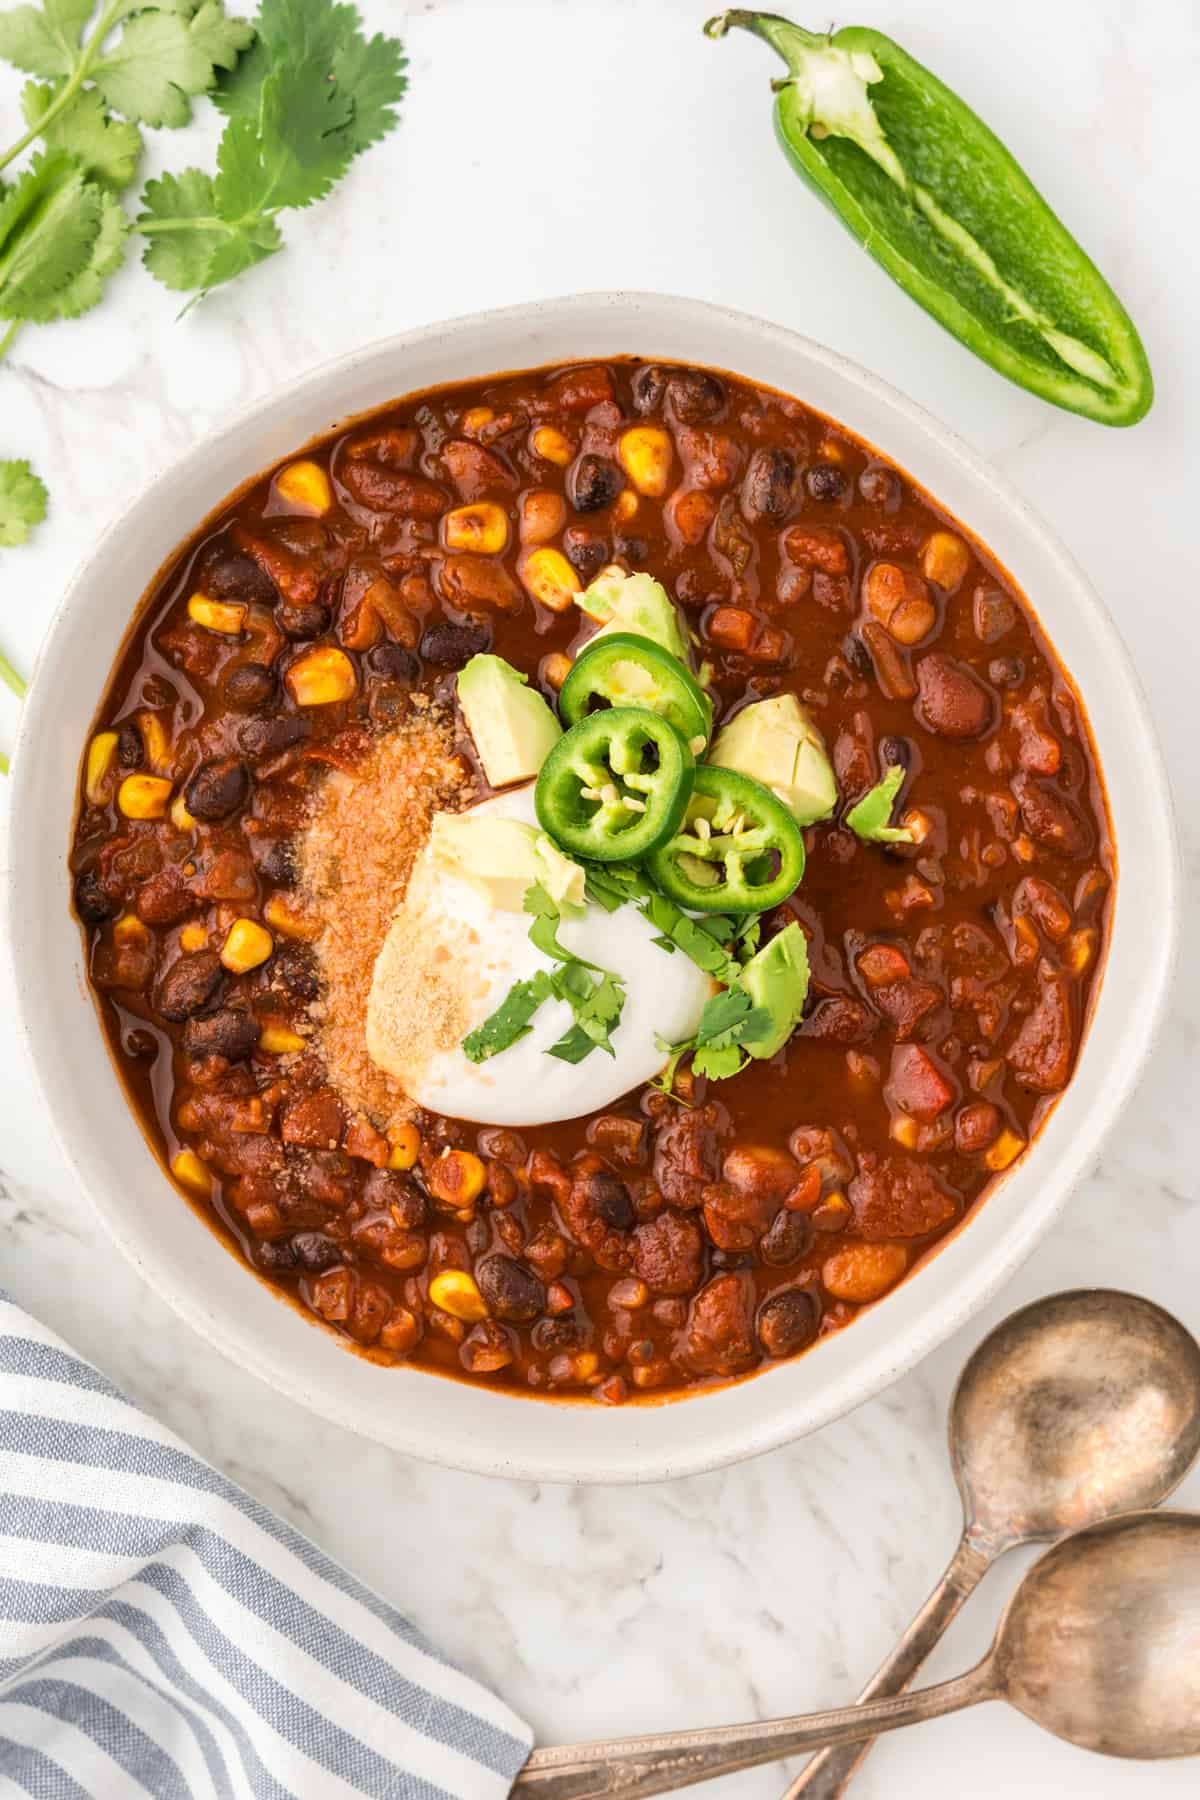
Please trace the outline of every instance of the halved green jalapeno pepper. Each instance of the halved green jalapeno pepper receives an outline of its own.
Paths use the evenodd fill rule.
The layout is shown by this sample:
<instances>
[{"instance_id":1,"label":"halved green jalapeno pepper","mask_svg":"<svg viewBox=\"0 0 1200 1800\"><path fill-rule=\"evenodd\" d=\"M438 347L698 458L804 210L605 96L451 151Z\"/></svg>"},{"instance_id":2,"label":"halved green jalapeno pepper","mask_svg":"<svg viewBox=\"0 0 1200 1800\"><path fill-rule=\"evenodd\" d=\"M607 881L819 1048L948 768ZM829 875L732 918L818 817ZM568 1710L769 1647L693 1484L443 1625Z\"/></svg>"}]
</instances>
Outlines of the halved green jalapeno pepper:
<instances>
[{"instance_id":1,"label":"halved green jalapeno pepper","mask_svg":"<svg viewBox=\"0 0 1200 1800\"><path fill-rule=\"evenodd\" d=\"M715 765L701 765L696 771L691 799L681 828L646 859L649 872L661 890L683 907L698 912L752 913L767 910L791 895L803 876L805 861L804 837L789 810L765 786L746 776Z\"/></svg>"},{"instance_id":2,"label":"halved green jalapeno pepper","mask_svg":"<svg viewBox=\"0 0 1200 1800\"><path fill-rule=\"evenodd\" d=\"M968 106L890 38L876 31L850 26L830 35L812 33L770 13L737 9L710 20L704 30L717 38L736 25L760 35L785 59L789 74L777 83L776 128L782 147L794 166L901 287L976 354L1014 381L1060 406L1114 426L1134 423L1150 409L1154 382L1139 334L1117 296L1002 143Z\"/></svg>"},{"instance_id":3,"label":"halved green jalapeno pepper","mask_svg":"<svg viewBox=\"0 0 1200 1800\"><path fill-rule=\"evenodd\" d=\"M543 763L535 789L535 806L542 828L567 852L596 861L639 861L674 834L685 816L696 764L692 750L667 719L645 707L619 707L593 713L577 722L554 746Z\"/></svg>"},{"instance_id":4,"label":"halved green jalapeno pepper","mask_svg":"<svg viewBox=\"0 0 1200 1800\"><path fill-rule=\"evenodd\" d=\"M570 726L600 707L642 706L665 716L699 755L706 747L711 732L712 704L690 671L673 655L649 639L629 632L602 636L593 647L585 647L562 686L559 698L560 716Z\"/></svg>"}]
</instances>

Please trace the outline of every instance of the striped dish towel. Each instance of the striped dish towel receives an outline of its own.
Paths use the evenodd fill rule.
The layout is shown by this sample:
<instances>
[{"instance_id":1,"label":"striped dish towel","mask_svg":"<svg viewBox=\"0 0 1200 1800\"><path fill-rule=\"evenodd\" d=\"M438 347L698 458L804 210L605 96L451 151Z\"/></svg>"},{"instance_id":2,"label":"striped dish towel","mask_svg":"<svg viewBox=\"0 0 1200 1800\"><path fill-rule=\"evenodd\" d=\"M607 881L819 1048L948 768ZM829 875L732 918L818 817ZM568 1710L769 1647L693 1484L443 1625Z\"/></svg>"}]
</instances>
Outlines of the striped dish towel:
<instances>
[{"instance_id":1,"label":"striped dish towel","mask_svg":"<svg viewBox=\"0 0 1200 1800\"><path fill-rule=\"evenodd\" d=\"M532 1733L506 1706L435 1653L403 1617L121 1396L100 1374L0 1293L0 1794L63 1800L345 1800L365 1795L407 1800L502 1800L528 1753Z\"/></svg>"}]
</instances>

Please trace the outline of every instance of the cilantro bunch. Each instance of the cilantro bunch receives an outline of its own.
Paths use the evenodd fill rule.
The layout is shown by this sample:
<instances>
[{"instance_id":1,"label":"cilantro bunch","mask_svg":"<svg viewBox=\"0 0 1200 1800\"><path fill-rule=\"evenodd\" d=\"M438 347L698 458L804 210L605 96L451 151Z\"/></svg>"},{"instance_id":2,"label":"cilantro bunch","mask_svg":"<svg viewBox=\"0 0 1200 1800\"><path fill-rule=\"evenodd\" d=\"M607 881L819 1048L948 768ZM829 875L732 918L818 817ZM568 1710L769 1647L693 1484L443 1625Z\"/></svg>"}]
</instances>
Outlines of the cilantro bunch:
<instances>
[{"instance_id":1,"label":"cilantro bunch","mask_svg":"<svg viewBox=\"0 0 1200 1800\"><path fill-rule=\"evenodd\" d=\"M0 157L0 360L22 327L78 317L101 301L107 283L127 257L130 236L144 239L142 262L164 286L196 298L275 254L283 245L278 215L324 199L358 156L391 130L406 82L402 45L382 34L366 39L355 6L334 0L263 0L253 22L225 14L224 0L151 0L45 0L0 12L0 56L31 76L20 99L26 129ZM132 217L126 203L135 186L147 128L180 127L192 118L192 100L208 94L226 119L214 174L194 167L147 182ZM0 546L20 544L46 513L47 490L25 461L0 462Z\"/></svg>"}]
</instances>

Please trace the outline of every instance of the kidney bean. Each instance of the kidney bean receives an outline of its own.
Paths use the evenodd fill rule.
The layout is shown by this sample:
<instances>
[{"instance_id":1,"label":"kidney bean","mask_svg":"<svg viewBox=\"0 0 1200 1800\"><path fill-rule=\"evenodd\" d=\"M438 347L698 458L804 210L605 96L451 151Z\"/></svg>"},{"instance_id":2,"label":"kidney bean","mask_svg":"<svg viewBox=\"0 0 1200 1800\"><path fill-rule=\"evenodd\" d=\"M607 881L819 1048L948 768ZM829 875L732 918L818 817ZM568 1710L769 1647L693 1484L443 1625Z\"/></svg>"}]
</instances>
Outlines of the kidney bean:
<instances>
[{"instance_id":1,"label":"kidney bean","mask_svg":"<svg viewBox=\"0 0 1200 1800\"><path fill-rule=\"evenodd\" d=\"M1067 857L1078 858L1090 853L1094 840L1093 829L1070 800L1060 791L1027 772L1020 772L1013 777L1011 786L1020 808L1022 821L1030 836L1050 850Z\"/></svg>"},{"instance_id":2,"label":"kidney bean","mask_svg":"<svg viewBox=\"0 0 1200 1800\"><path fill-rule=\"evenodd\" d=\"M943 737L965 739L981 736L994 724L996 716L996 698L968 667L942 652L933 652L921 658L916 669L919 696L915 709L917 718L928 730Z\"/></svg>"}]
</instances>

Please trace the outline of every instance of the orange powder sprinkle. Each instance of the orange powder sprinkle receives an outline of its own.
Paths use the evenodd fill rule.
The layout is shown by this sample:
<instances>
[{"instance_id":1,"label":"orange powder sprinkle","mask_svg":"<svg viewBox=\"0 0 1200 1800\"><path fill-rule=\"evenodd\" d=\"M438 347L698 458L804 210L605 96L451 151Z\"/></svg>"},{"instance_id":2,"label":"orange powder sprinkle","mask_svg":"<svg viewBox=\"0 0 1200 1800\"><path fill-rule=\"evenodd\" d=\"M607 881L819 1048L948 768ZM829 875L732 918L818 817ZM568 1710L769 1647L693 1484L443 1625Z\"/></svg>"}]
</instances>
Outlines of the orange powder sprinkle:
<instances>
[{"instance_id":1,"label":"orange powder sprinkle","mask_svg":"<svg viewBox=\"0 0 1200 1800\"><path fill-rule=\"evenodd\" d=\"M415 858L428 837L434 812L462 807L472 795L468 769L453 750L453 732L447 713L414 700L413 712L381 741L352 774L332 771L319 788L298 851L299 885L304 906L322 921L314 948L323 985L321 997L310 1009L320 1052L331 1080L352 1112L365 1112L384 1133L411 1116L414 1110L398 1083L377 1067L366 1050L366 1014L375 960L403 898ZM400 1003L410 1007L414 1028L428 1004L428 996L412 991ZM405 1021L397 1019L394 1026L402 1033Z\"/></svg>"}]
</instances>

